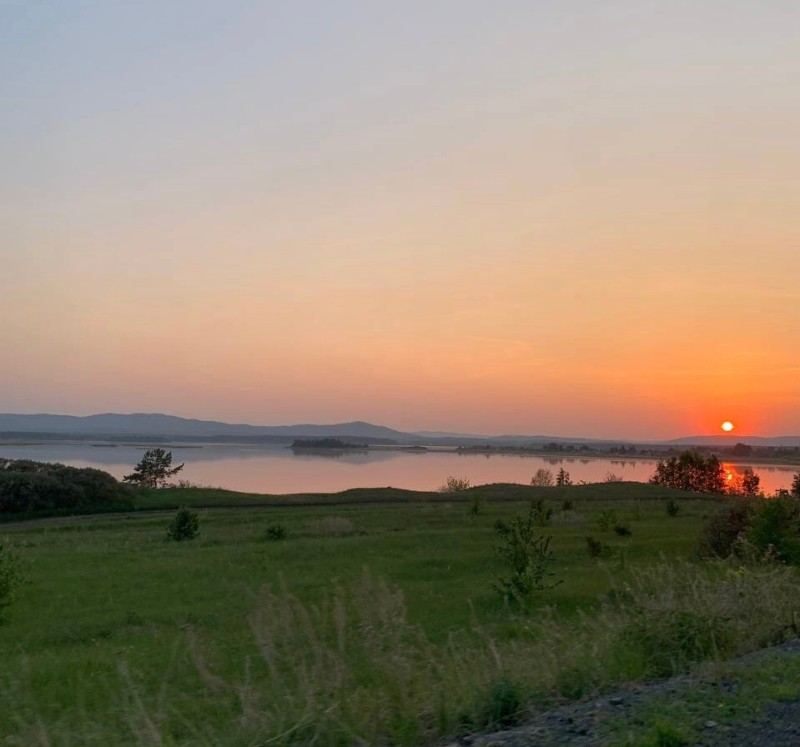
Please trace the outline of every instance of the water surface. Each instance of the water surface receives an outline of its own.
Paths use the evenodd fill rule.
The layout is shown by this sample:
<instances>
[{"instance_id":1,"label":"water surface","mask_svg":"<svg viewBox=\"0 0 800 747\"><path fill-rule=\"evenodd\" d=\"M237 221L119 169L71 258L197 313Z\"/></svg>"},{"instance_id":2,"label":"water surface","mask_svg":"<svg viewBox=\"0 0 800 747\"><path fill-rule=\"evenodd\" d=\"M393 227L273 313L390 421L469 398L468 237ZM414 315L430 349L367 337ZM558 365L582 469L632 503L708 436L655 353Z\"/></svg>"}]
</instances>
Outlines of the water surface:
<instances>
[{"instance_id":1,"label":"water surface","mask_svg":"<svg viewBox=\"0 0 800 747\"><path fill-rule=\"evenodd\" d=\"M407 452L396 450L294 452L285 446L202 445L198 446L170 446L175 464L186 463L180 477L195 483L241 491L272 493L335 492L354 487L396 487L421 490L436 490L450 476L468 478L473 485L497 482L529 483L538 468L548 468L554 473L562 467L570 473L573 482L599 482L612 473L626 480L647 481L655 471L656 460L527 456L504 454L461 454L450 451ZM82 467L97 467L120 478L131 471L147 447L81 444L0 445L0 457L56 462ZM761 477L761 485L767 493L790 486L793 475L800 471L799 466L750 464ZM734 474L746 463L725 465Z\"/></svg>"}]
</instances>

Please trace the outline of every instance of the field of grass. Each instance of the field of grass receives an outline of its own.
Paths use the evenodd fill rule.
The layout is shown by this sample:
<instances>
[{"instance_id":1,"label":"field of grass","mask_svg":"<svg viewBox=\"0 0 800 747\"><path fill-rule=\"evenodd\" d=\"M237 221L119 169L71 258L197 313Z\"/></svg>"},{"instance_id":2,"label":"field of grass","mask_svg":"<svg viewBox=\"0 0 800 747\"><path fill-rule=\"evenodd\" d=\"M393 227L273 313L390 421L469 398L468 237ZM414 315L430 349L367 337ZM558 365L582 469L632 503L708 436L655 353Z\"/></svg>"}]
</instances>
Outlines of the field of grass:
<instances>
[{"instance_id":1,"label":"field of grass","mask_svg":"<svg viewBox=\"0 0 800 747\"><path fill-rule=\"evenodd\" d=\"M648 567L679 568L693 557L701 525L719 506L718 499L694 496L636 482L556 488L489 486L453 495L361 490L335 495L270 497L197 489L142 492L135 507L214 506L200 509L201 537L186 543L165 540L168 514L93 517L8 531L25 565L28 580L0 627L0 744L9 745L283 745L420 744L446 735L503 724L563 697L578 697L624 680L654 673L615 627L620 613L599 609L613 587L635 595L658 584L658 575L642 580ZM543 497L555 513L545 532L553 535L555 588L537 594L524 609L504 602L492 585L504 569L495 552L494 522L524 512L529 498ZM796 579L784 576L751 583L740 575L730 582L768 617L781 616ZM773 632L761 620L750 637L712 630L711 646L672 663L677 671L692 661L762 645ZM608 509L633 532L629 538L599 528L597 518ZM611 556L593 560L586 552L587 534L609 545ZM267 529L278 523L286 528L286 539L272 540ZM668 518L666 499L677 495L681 511ZM483 498L476 516L468 510L475 493ZM769 610L757 594L774 596Z\"/></svg>"}]
</instances>

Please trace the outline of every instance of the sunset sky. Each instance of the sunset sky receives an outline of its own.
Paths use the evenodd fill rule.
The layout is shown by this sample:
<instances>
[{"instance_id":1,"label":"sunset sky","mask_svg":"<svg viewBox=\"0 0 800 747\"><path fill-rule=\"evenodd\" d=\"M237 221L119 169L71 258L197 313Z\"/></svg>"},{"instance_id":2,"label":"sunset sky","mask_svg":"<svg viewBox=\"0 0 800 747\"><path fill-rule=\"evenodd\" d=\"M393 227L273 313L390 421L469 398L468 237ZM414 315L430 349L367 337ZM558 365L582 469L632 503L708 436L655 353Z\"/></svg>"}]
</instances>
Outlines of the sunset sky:
<instances>
[{"instance_id":1,"label":"sunset sky","mask_svg":"<svg viewBox=\"0 0 800 747\"><path fill-rule=\"evenodd\" d=\"M0 412L146 412L264 424L366 420L402 429L648 438L715 432L729 418L739 433L800 434L800 2L784 1L413 0L115 1L0 1L0 316Z\"/></svg>"}]
</instances>

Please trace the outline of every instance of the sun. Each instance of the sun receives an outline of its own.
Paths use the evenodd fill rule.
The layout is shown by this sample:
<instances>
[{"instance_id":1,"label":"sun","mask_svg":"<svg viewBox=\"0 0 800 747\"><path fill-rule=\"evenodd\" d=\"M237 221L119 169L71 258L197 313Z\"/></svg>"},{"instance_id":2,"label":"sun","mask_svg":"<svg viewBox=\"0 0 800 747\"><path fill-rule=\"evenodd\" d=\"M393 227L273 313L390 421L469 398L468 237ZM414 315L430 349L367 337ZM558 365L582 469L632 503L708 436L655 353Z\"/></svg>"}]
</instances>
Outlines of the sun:
<instances>
[{"instance_id":1,"label":"sun","mask_svg":"<svg viewBox=\"0 0 800 747\"><path fill-rule=\"evenodd\" d=\"M727 432L731 432L734 428L734 424L730 421L725 421L720 426L723 431Z\"/></svg>"}]
</instances>

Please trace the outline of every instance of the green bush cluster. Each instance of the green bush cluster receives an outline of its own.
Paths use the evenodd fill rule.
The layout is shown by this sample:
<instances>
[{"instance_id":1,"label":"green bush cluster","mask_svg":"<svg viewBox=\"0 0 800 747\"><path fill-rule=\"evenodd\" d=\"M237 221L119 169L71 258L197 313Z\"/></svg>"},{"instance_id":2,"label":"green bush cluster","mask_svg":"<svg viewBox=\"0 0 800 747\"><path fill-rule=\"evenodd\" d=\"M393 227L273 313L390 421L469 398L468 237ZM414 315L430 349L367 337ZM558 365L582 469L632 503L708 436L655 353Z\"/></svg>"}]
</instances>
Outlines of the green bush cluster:
<instances>
[{"instance_id":1,"label":"green bush cluster","mask_svg":"<svg viewBox=\"0 0 800 747\"><path fill-rule=\"evenodd\" d=\"M199 534L199 517L197 513L192 511L187 508L180 508L167 528L167 538L173 541L185 541L195 539Z\"/></svg>"},{"instance_id":2,"label":"green bush cluster","mask_svg":"<svg viewBox=\"0 0 800 747\"><path fill-rule=\"evenodd\" d=\"M787 494L774 498L741 498L711 518L702 531L700 541L700 554L709 557L725 557L756 552L757 556L772 558L793 565L800 565L800 498Z\"/></svg>"},{"instance_id":3,"label":"green bush cluster","mask_svg":"<svg viewBox=\"0 0 800 747\"><path fill-rule=\"evenodd\" d=\"M106 505L129 501L129 491L108 473L92 468L78 468L56 463L46 463L27 460L14 460L0 459L0 513L17 514L64 509L100 508Z\"/></svg>"}]
</instances>

